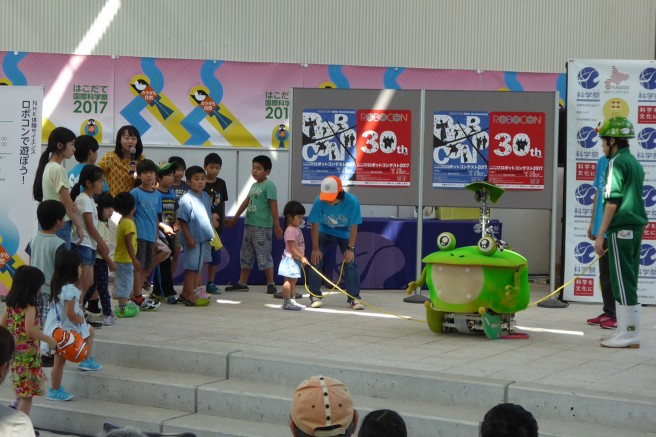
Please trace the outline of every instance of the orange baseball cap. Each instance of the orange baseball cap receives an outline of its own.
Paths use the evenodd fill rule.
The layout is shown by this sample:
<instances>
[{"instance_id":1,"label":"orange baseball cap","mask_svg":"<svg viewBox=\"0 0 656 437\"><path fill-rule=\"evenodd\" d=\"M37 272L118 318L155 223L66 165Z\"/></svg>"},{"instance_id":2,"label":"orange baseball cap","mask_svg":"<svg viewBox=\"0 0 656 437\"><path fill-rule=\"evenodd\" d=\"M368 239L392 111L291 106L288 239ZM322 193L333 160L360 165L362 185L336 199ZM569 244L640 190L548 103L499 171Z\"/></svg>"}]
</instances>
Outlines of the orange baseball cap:
<instances>
[{"instance_id":1,"label":"orange baseball cap","mask_svg":"<svg viewBox=\"0 0 656 437\"><path fill-rule=\"evenodd\" d=\"M338 177L334 176L328 176L322 180L321 184L320 201L332 202L336 199L338 195L343 189L342 182Z\"/></svg>"},{"instance_id":2,"label":"orange baseball cap","mask_svg":"<svg viewBox=\"0 0 656 437\"><path fill-rule=\"evenodd\" d=\"M299 384L294 393L291 404L291 419L298 428L309 436L337 436L345 434L354 419L354 411L352 399L347 387L340 381L331 377L319 376L313 376Z\"/></svg>"}]
</instances>

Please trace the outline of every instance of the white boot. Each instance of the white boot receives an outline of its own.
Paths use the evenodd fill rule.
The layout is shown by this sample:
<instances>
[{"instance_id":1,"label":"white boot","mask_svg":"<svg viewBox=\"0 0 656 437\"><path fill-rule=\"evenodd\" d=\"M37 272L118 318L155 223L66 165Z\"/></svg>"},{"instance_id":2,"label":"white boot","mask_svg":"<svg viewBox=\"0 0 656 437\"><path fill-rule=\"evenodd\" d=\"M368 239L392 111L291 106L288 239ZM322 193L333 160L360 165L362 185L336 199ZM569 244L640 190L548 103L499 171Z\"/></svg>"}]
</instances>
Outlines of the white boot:
<instances>
[{"instance_id":1,"label":"white boot","mask_svg":"<svg viewBox=\"0 0 656 437\"><path fill-rule=\"evenodd\" d=\"M616 333L612 338L606 339L601 341L601 346L612 348L640 348L640 323L641 305L626 306L617 304L616 308L616 312L618 327Z\"/></svg>"}]
</instances>

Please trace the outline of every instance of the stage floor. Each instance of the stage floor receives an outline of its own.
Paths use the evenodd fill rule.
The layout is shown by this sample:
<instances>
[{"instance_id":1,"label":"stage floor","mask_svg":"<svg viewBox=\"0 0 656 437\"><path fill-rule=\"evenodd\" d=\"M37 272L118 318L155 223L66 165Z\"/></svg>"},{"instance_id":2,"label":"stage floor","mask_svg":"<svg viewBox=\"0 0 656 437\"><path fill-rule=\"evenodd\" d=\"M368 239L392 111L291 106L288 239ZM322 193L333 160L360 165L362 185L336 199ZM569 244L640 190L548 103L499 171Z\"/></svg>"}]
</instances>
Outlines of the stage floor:
<instances>
[{"instance_id":1,"label":"stage floor","mask_svg":"<svg viewBox=\"0 0 656 437\"><path fill-rule=\"evenodd\" d=\"M523 340L488 340L483 335L449 334L437 335L430 331L425 322L403 320L368 307L365 311L350 310L343 295L334 293L326 297L323 308L294 312L280 310L281 301L266 294L264 286L252 286L249 292L224 292L214 298L210 307L198 308L164 304L160 310L130 319L118 319L116 326L100 328L97 333L97 339L188 350L227 351L251 351L259 353L339 361L358 366L379 365L403 369L436 371L448 374L510 380L574 389L599 390L611 394L623 394L656 401L656 307L642 307L641 349L607 349L599 346L600 335L610 332L587 324L585 319L599 315L601 304L571 303L568 308L554 309L532 306L516 315L518 330L530 334L530 338ZM405 292L398 290L372 290L362 292L363 300L390 313L425 320L425 310L422 304L403 303ZM532 303L548 293L548 285L532 283ZM303 298L302 303L309 304L309 299Z\"/></svg>"}]
</instances>

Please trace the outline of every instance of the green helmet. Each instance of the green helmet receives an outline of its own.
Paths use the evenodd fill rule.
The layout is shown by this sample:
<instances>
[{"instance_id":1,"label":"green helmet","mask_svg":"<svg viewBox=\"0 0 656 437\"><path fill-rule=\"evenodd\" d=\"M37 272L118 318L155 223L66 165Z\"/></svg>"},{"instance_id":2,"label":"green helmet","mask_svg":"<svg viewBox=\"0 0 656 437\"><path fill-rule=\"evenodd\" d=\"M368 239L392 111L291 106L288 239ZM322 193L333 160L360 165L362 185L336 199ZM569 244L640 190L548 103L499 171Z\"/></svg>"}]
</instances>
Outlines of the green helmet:
<instances>
[{"instance_id":1,"label":"green helmet","mask_svg":"<svg viewBox=\"0 0 656 437\"><path fill-rule=\"evenodd\" d=\"M600 122L596 130L600 137L609 137L630 139L631 138L635 138L635 133L633 125L626 117L614 117L613 118Z\"/></svg>"}]
</instances>

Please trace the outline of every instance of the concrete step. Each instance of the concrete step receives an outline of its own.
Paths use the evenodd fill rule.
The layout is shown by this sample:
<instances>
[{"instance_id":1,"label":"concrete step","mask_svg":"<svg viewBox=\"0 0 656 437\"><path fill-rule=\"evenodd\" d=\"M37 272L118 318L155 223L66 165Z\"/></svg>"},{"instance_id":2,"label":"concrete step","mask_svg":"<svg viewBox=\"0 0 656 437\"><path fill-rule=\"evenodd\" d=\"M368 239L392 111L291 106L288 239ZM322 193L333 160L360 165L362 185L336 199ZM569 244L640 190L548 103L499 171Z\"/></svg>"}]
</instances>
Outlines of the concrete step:
<instances>
[{"instance_id":1,"label":"concrete step","mask_svg":"<svg viewBox=\"0 0 656 437\"><path fill-rule=\"evenodd\" d=\"M163 432L178 432L187 431L195 433L197 437L290 437L291 433L288 423L284 424L279 424L267 423L249 420L244 420L200 414L193 414L180 417L166 422L163 427Z\"/></svg>"},{"instance_id":2,"label":"concrete step","mask_svg":"<svg viewBox=\"0 0 656 437\"><path fill-rule=\"evenodd\" d=\"M196 412L196 395L198 387L218 381L219 377L193 374L182 375L178 372L173 372L117 366L112 364L103 364L103 368L99 371L81 371L68 364L65 368L62 384L67 390L79 397L114 402L122 402L144 406L169 409L192 413Z\"/></svg>"},{"instance_id":3,"label":"concrete step","mask_svg":"<svg viewBox=\"0 0 656 437\"><path fill-rule=\"evenodd\" d=\"M62 432L84 435L96 435L102 430L103 424L107 422L123 426L130 425L147 432L161 432L162 424L170 420L189 414L181 411L144 406L121 402L112 402L76 396L72 401L62 402L50 401L42 397L34 398L30 416L35 427L51 431ZM0 402L4 404L10 401L14 395L13 390L2 387L0 391Z\"/></svg>"}]
</instances>

